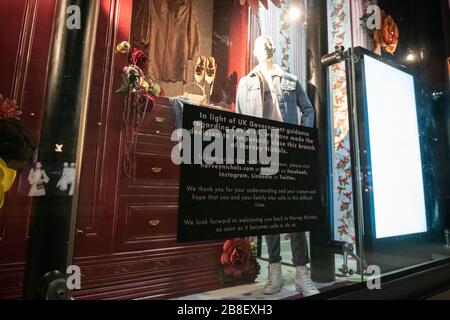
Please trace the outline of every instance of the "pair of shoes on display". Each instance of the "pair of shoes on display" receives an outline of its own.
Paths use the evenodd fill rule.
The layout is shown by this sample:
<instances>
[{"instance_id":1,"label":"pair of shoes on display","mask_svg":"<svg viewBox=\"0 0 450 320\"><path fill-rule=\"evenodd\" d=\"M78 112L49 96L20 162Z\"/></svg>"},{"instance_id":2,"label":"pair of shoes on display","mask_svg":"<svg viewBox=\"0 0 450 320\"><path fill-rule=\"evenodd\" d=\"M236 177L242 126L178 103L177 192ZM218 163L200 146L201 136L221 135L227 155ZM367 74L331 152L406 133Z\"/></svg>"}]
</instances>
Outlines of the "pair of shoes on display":
<instances>
[{"instance_id":1,"label":"pair of shoes on display","mask_svg":"<svg viewBox=\"0 0 450 320\"><path fill-rule=\"evenodd\" d=\"M309 270L305 267L300 266L296 267L295 286L297 291L303 294L304 297L312 296L320 293L311 280ZM267 295L273 295L281 291L281 290L284 285L284 280L282 274L282 268L281 263L274 263L269 265L269 277L263 291Z\"/></svg>"},{"instance_id":2,"label":"pair of shoes on display","mask_svg":"<svg viewBox=\"0 0 450 320\"><path fill-rule=\"evenodd\" d=\"M215 58L211 56L200 56L197 61L194 75L196 83L206 85L207 82L210 86L210 95L212 94L214 86L215 78L216 78L217 66Z\"/></svg>"}]
</instances>

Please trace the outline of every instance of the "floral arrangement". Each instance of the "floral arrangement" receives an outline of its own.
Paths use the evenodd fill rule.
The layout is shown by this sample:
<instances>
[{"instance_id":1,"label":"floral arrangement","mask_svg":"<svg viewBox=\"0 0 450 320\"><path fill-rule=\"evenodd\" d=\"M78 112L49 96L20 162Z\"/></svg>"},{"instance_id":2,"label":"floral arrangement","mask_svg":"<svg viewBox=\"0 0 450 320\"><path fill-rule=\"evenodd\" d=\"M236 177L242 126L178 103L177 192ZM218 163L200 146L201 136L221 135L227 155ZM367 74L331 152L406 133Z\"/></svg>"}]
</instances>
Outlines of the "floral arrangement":
<instances>
[{"instance_id":1,"label":"floral arrangement","mask_svg":"<svg viewBox=\"0 0 450 320\"><path fill-rule=\"evenodd\" d=\"M398 26L391 15L387 14L384 10L381 10L381 29L371 30L367 27L367 21L371 15L365 14L361 19L363 28L367 31L373 40L373 45L375 49L380 47L390 54L394 54L397 49L399 41L399 30Z\"/></svg>"},{"instance_id":2,"label":"floral arrangement","mask_svg":"<svg viewBox=\"0 0 450 320\"><path fill-rule=\"evenodd\" d=\"M235 283L239 281L245 283L251 283L255 281L260 272L260 266L256 258L256 245L247 239L241 238L237 238L226 241L223 246L223 251L220 260L220 265L218 269L219 279L222 284Z\"/></svg>"},{"instance_id":3,"label":"floral arrangement","mask_svg":"<svg viewBox=\"0 0 450 320\"><path fill-rule=\"evenodd\" d=\"M22 114L15 100L4 99L2 95L0 93L0 119L6 119L10 118L11 119L15 119L19 120L19 118Z\"/></svg>"},{"instance_id":4,"label":"floral arrangement","mask_svg":"<svg viewBox=\"0 0 450 320\"><path fill-rule=\"evenodd\" d=\"M164 95L160 86L146 76L144 71L147 68L148 60L144 52L136 48L131 51L131 45L127 42L121 42L116 49L117 53L122 54L129 54L129 61L128 65L124 67L122 77L122 83L121 87L115 93L123 93L127 94L125 100L125 106L123 114L123 121L126 132L126 138L125 151L124 171L129 178L135 175L135 150L137 141L136 133L140 131L142 126L143 121L147 112L151 112L154 106L157 97Z\"/></svg>"},{"instance_id":5,"label":"floral arrangement","mask_svg":"<svg viewBox=\"0 0 450 320\"><path fill-rule=\"evenodd\" d=\"M134 48L131 55L130 64L124 68L122 77L123 81L122 86L115 92L120 93L127 93L129 92L136 93L138 97L146 97L146 98L150 95L149 99L152 101L157 97L161 95L161 87L154 82L146 78L143 71L147 68L148 61L146 56L143 51L138 49ZM148 99L138 99L138 101L142 102Z\"/></svg>"},{"instance_id":6,"label":"floral arrangement","mask_svg":"<svg viewBox=\"0 0 450 320\"><path fill-rule=\"evenodd\" d=\"M351 169L352 165L350 155L351 153L349 135L349 127L347 91L347 81L345 65L341 63L332 66L330 74L332 86L331 101L333 108L334 127L335 127L333 140L334 144L333 152L334 156L334 182L336 194L334 208L337 222L335 226L335 231L338 236L337 240L353 243L356 247L354 210L353 207L352 173ZM349 8L346 6L347 0L332 0L330 3L331 11L330 15L331 23L331 40L334 46L348 46L350 42L349 28L347 28L350 23ZM365 22L364 26L368 26Z\"/></svg>"}]
</instances>

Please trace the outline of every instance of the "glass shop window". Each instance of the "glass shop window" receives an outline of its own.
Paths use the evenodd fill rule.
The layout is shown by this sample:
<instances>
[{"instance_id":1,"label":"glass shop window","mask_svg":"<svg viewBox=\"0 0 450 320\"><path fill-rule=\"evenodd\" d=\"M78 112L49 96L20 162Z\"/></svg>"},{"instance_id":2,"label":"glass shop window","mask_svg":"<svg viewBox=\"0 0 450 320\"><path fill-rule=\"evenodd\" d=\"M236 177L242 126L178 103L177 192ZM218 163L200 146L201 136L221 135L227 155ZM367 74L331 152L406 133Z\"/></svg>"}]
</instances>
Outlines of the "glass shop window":
<instances>
[{"instance_id":1,"label":"glass shop window","mask_svg":"<svg viewBox=\"0 0 450 320\"><path fill-rule=\"evenodd\" d=\"M306 9L304 1L235 1L185 0L177 1L141 0L135 2L133 13L133 28L131 50L149 58L141 67L148 78L162 88L163 95L156 101L169 105L164 99L183 98L187 103L309 127L314 127L315 109L307 95L307 70ZM215 255L207 272L213 271L220 284L209 290L194 290L194 294L182 294L187 291L182 287L175 296L180 299L281 299L315 295L339 287L361 282L361 263L353 248L356 239L351 239L345 248L338 242L335 247L336 253L325 254L330 263L325 269L312 269L310 255L311 250L328 252L329 247L311 248L314 244L309 231L300 233L249 237L216 242L207 246L218 246L220 255ZM233 253L236 249L248 262L240 265ZM186 244L186 250L194 251L196 244ZM153 113L159 114L162 106L157 103ZM141 181L140 172L138 168L136 178ZM322 258L318 257L315 264L320 265ZM194 268L191 273L192 277L198 271Z\"/></svg>"},{"instance_id":2,"label":"glass shop window","mask_svg":"<svg viewBox=\"0 0 450 320\"><path fill-rule=\"evenodd\" d=\"M374 0L326 0L327 28L320 28L331 55L319 65L311 33L315 0L136 0L132 1L101 1L89 104L82 166L76 159L75 133L56 120L44 126L45 100L54 15L57 1L45 1L14 7L17 16L25 16L27 29L0 40L5 53L0 62L0 70L9 76L0 78L0 299L17 299L22 297L31 218L37 203L47 213L47 199L70 212L72 197L79 194L73 244L73 264L81 268L81 290L74 290L74 299L164 299L267 300L298 299L360 284L372 276L385 275L447 261L450 257L450 105L449 84L450 78L449 9L446 1ZM178 242L180 167L172 162L173 131L181 126L179 110L173 106L175 100L233 115L239 114L277 121L277 125L316 128L320 117L319 135L326 135L327 156L320 154L328 186L319 196L328 200L329 214L319 230L267 236L249 234L239 238L208 241ZM48 137L55 131L68 143L51 142L48 153L57 153L57 161L43 161L36 150L41 136ZM65 248L59 247L44 253L50 262L52 256L67 261ZM7 10L0 10L0 31L21 20L9 20ZM323 99L317 99L316 88L327 86ZM46 214L40 221L40 233L46 235ZM35 39L25 39L36 25ZM32 5L37 14L22 14ZM48 226L59 227L59 215ZM323 77L310 75L321 68ZM77 98L66 87L69 98Z\"/></svg>"},{"instance_id":3,"label":"glass shop window","mask_svg":"<svg viewBox=\"0 0 450 320\"><path fill-rule=\"evenodd\" d=\"M346 203L352 205L361 224L353 230L362 245L362 258L384 275L431 263L437 263L449 258L449 203L448 138L449 100L448 43L444 40L448 35L448 5L443 2L427 3L379 0L367 2L363 5L351 2L352 16L340 16L337 12L331 16L334 37L330 38L330 45L354 47L352 63L347 63L347 74L353 74L348 85L338 80L345 77L343 70L344 64L331 66L333 117L336 135L333 164L335 181L335 211L344 238L352 228L345 228L346 214ZM351 195L354 201L350 202L339 190L349 188L353 180L354 189ZM353 19L352 36L341 29L348 19ZM342 100L342 90L350 90L349 100ZM348 133L348 124L353 128L353 139ZM371 17L379 19L373 25ZM344 171L353 166L354 172Z\"/></svg>"},{"instance_id":4,"label":"glass shop window","mask_svg":"<svg viewBox=\"0 0 450 320\"><path fill-rule=\"evenodd\" d=\"M331 245L324 245L319 249L333 252L334 286L345 285L361 281L377 272L387 274L422 264L449 258L447 217L448 199L448 171L444 165L447 161L448 135L444 105L448 104L448 58L444 47L445 29L443 24L428 24L423 21L441 13L440 4L428 9L390 1L359 1L329 0L328 5L328 52L343 46L349 56L358 56L329 67L329 102L331 137L332 216ZM246 104L241 108L239 99L244 77L260 71L268 54L281 73L292 74L303 88L307 88L308 44L306 40L305 5L303 1L249 1L247 7L232 1L182 1L167 7L158 1L146 1L135 8L133 45L145 51L150 57L148 72L163 88L168 97L182 96L201 105L247 113ZM253 237L246 239L252 243L259 268L256 284L261 291L249 289L248 297L265 297L264 293L286 294L299 290L299 266L305 266L308 274L315 272L310 263L311 237L309 233L298 235L284 235L273 237ZM274 110L261 116L306 126L307 111L299 110L293 120L281 111L278 115L275 109L283 107L275 103ZM158 17L162 12L172 12L184 27L178 30L173 23L164 28ZM273 263L281 260L289 285L283 290L276 289L278 271ZM306 295L329 289L327 285L311 282L307 276ZM370 26L371 17L376 17L376 28ZM417 12L427 12L427 17L417 17ZM413 34L423 34L420 42ZM392 127L392 140L386 128ZM387 109L380 115L380 105ZM179 49L171 52L175 42ZM264 97L269 91L257 93ZM264 50L259 56L262 41ZM242 295L241 287L234 287Z\"/></svg>"}]
</instances>

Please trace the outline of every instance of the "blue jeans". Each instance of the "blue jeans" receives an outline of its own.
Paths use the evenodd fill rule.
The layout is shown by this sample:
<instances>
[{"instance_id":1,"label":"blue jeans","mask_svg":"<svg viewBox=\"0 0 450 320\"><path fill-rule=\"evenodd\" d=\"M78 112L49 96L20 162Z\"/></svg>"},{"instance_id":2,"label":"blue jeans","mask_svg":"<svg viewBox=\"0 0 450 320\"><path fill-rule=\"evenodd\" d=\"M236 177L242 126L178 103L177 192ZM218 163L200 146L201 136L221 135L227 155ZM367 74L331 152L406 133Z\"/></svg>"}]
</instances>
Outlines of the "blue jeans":
<instances>
[{"instance_id":1,"label":"blue jeans","mask_svg":"<svg viewBox=\"0 0 450 320\"><path fill-rule=\"evenodd\" d=\"M290 234L291 249L293 258L293 264L296 266L306 266L310 262L309 259L308 247L305 233L298 233ZM268 249L269 259L269 263L278 263L282 261L281 252L281 247L280 243L281 239L280 235L268 235L270 236L265 236Z\"/></svg>"}]
</instances>

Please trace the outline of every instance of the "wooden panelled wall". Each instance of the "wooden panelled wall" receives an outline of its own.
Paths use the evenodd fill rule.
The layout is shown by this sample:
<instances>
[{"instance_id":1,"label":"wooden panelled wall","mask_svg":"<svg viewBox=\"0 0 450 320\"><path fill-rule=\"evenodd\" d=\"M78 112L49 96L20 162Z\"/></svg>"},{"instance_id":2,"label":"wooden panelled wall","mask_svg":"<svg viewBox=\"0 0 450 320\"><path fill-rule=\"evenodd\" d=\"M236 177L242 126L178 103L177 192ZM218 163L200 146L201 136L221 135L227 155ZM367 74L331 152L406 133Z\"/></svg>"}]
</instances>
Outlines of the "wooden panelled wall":
<instances>
[{"instance_id":1,"label":"wooden panelled wall","mask_svg":"<svg viewBox=\"0 0 450 320\"><path fill-rule=\"evenodd\" d=\"M127 58L114 52L116 44L130 38L132 13L132 0L100 0L101 2L87 132L87 138L84 155L74 263L80 266L82 271L82 290L74 294L77 299L147 299L168 298L220 288L216 269L223 243L208 243L180 244L176 242L179 168L173 165L170 158L171 146L170 135L174 127L174 120L167 98L159 99L157 107L146 116L144 128L138 135L138 144L136 152L137 174L135 179L129 179L123 174L122 161L122 147L125 142L122 131L123 96L113 93L120 85L120 75ZM24 113L21 121L38 138L45 91L48 62L56 0L1 0L0 5L0 47L2 51L0 62L0 94L17 99ZM24 170L13 189L8 196L5 208L0 211L0 299L17 299L21 296L31 202L27 195L29 187L26 181L28 170Z\"/></svg>"}]
</instances>

